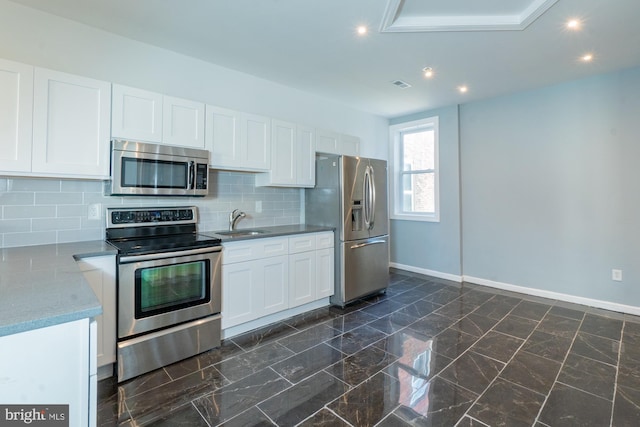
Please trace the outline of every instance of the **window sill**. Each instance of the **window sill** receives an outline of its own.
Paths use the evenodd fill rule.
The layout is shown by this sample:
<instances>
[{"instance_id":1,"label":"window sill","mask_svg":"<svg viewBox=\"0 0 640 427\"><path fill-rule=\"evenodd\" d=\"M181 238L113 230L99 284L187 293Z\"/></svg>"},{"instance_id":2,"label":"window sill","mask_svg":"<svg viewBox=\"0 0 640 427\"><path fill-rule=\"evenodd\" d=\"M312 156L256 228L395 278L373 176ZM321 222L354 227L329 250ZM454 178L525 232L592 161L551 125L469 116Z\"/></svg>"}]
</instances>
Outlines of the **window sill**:
<instances>
[{"instance_id":1,"label":"window sill","mask_svg":"<svg viewBox=\"0 0 640 427\"><path fill-rule=\"evenodd\" d=\"M439 215L435 214L431 215L422 215L400 214L391 214L390 217L391 220L413 221L424 222L440 222Z\"/></svg>"}]
</instances>

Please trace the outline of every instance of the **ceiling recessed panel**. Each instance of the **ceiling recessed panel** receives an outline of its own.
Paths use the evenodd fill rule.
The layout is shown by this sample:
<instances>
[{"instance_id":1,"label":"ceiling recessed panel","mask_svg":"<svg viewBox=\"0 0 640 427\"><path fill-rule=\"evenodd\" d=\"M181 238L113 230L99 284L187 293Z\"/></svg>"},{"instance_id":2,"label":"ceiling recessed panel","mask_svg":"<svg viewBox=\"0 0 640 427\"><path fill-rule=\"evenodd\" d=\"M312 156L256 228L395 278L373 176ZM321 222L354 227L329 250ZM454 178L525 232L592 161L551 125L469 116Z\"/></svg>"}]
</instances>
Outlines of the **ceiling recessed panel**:
<instances>
[{"instance_id":1,"label":"ceiling recessed panel","mask_svg":"<svg viewBox=\"0 0 640 427\"><path fill-rule=\"evenodd\" d=\"M381 28L381 32L418 32L441 31L464 31L523 30L559 0L487 0L483 1L471 0L435 0L431 1L417 0L389 0Z\"/></svg>"}]
</instances>

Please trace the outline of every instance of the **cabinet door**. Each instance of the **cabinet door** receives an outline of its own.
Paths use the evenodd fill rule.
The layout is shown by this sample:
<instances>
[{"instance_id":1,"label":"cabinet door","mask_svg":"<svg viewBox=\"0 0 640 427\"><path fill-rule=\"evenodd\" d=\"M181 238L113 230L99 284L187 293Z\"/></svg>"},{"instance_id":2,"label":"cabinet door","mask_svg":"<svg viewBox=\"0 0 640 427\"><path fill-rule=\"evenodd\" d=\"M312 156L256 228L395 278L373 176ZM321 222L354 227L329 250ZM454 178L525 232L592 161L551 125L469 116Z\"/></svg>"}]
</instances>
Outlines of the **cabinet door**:
<instances>
[{"instance_id":1,"label":"cabinet door","mask_svg":"<svg viewBox=\"0 0 640 427\"><path fill-rule=\"evenodd\" d=\"M242 166L243 150L240 137L240 113L235 111L209 105L206 105L206 116L205 147L211 152L210 161L212 167L227 168L239 168Z\"/></svg>"},{"instance_id":2,"label":"cabinet door","mask_svg":"<svg viewBox=\"0 0 640 427\"><path fill-rule=\"evenodd\" d=\"M205 108L204 104L189 100L165 96L163 98L163 143L169 145L185 146L199 148L204 148L205 144L204 135L204 114Z\"/></svg>"},{"instance_id":3,"label":"cabinet door","mask_svg":"<svg viewBox=\"0 0 640 427\"><path fill-rule=\"evenodd\" d=\"M102 306L102 315L96 316L95 320L97 323L97 366L99 367L107 365L116 361L116 298L115 267L116 263L115 256L99 256L97 257L89 257L78 261L77 264Z\"/></svg>"},{"instance_id":4,"label":"cabinet door","mask_svg":"<svg viewBox=\"0 0 640 427\"><path fill-rule=\"evenodd\" d=\"M316 150L315 131L313 128L298 125L297 130L297 142L296 146L297 150L297 157L296 182L299 187L315 187L315 154Z\"/></svg>"},{"instance_id":5,"label":"cabinet door","mask_svg":"<svg viewBox=\"0 0 640 427\"><path fill-rule=\"evenodd\" d=\"M32 128L33 82L33 67L28 65L0 59L0 171L27 172L31 171Z\"/></svg>"},{"instance_id":6,"label":"cabinet door","mask_svg":"<svg viewBox=\"0 0 640 427\"><path fill-rule=\"evenodd\" d=\"M129 139L134 140L154 142L158 143L162 142L163 96L160 94L130 87L114 84L112 91L112 121L111 134L113 138Z\"/></svg>"},{"instance_id":7,"label":"cabinet door","mask_svg":"<svg viewBox=\"0 0 640 427\"><path fill-rule=\"evenodd\" d=\"M257 317L254 313L259 308L257 290L261 285L260 275L261 269L257 266L255 262L243 262L240 263L224 265L222 272L222 329L224 329L253 320Z\"/></svg>"},{"instance_id":8,"label":"cabinet door","mask_svg":"<svg viewBox=\"0 0 640 427\"><path fill-rule=\"evenodd\" d=\"M270 184L290 185L294 185L296 181L297 142L296 141L297 133L295 124L287 122L272 120L271 157Z\"/></svg>"},{"instance_id":9,"label":"cabinet door","mask_svg":"<svg viewBox=\"0 0 640 427\"><path fill-rule=\"evenodd\" d=\"M347 135L340 135L338 143L338 154L341 154L351 156L358 156L360 151L360 140L358 137Z\"/></svg>"},{"instance_id":10,"label":"cabinet door","mask_svg":"<svg viewBox=\"0 0 640 427\"><path fill-rule=\"evenodd\" d=\"M33 137L32 171L49 174L108 178L109 174L111 83L49 70L36 68L34 78Z\"/></svg>"},{"instance_id":11,"label":"cabinet door","mask_svg":"<svg viewBox=\"0 0 640 427\"><path fill-rule=\"evenodd\" d=\"M339 134L330 131L320 130L316 130L316 152L326 153L339 154L338 149L338 144Z\"/></svg>"},{"instance_id":12,"label":"cabinet door","mask_svg":"<svg viewBox=\"0 0 640 427\"><path fill-rule=\"evenodd\" d=\"M271 146L271 122L269 118L261 116L243 113L241 123L241 140L246 149L242 163L244 168L252 170L269 170L270 166Z\"/></svg>"},{"instance_id":13,"label":"cabinet door","mask_svg":"<svg viewBox=\"0 0 640 427\"><path fill-rule=\"evenodd\" d=\"M289 256L289 279L290 283L289 290L289 306L290 308L311 302L316 300L316 251L305 252L293 254Z\"/></svg>"},{"instance_id":14,"label":"cabinet door","mask_svg":"<svg viewBox=\"0 0 640 427\"><path fill-rule=\"evenodd\" d=\"M263 259L257 262L262 280L261 286L257 286L253 291L256 301L260 305L256 313L256 318L281 311L288 308L289 298L289 282L288 255L280 256Z\"/></svg>"},{"instance_id":15,"label":"cabinet door","mask_svg":"<svg viewBox=\"0 0 640 427\"><path fill-rule=\"evenodd\" d=\"M332 246L331 248L321 249L316 252L316 298L319 299L328 297L334 294L334 250Z\"/></svg>"}]
</instances>

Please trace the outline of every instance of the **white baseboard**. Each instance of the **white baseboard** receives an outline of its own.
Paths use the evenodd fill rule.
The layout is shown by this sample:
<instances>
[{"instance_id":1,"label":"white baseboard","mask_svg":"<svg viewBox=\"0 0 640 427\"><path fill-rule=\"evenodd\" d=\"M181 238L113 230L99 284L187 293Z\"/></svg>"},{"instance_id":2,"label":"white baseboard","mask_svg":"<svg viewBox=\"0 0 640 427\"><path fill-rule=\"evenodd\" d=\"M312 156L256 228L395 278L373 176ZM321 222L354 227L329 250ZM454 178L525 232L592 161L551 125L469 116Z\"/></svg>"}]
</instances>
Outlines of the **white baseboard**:
<instances>
[{"instance_id":1,"label":"white baseboard","mask_svg":"<svg viewBox=\"0 0 640 427\"><path fill-rule=\"evenodd\" d=\"M640 316L640 307L577 296L556 292L506 283L465 275L457 275L396 263L390 262L390 267L420 274L457 282L467 282L479 285L535 296L577 304L618 312Z\"/></svg>"},{"instance_id":2,"label":"white baseboard","mask_svg":"<svg viewBox=\"0 0 640 427\"><path fill-rule=\"evenodd\" d=\"M640 307L599 300L539 289L499 282L465 275L461 277L466 282L499 289L510 291L567 302L619 312L635 315L640 315Z\"/></svg>"},{"instance_id":3,"label":"white baseboard","mask_svg":"<svg viewBox=\"0 0 640 427\"><path fill-rule=\"evenodd\" d=\"M462 276L421 268L413 266L390 262L389 265L390 267L398 269L421 274L443 279L452 281L457 282L462 282Z\"/></svg>"}]
</instances>

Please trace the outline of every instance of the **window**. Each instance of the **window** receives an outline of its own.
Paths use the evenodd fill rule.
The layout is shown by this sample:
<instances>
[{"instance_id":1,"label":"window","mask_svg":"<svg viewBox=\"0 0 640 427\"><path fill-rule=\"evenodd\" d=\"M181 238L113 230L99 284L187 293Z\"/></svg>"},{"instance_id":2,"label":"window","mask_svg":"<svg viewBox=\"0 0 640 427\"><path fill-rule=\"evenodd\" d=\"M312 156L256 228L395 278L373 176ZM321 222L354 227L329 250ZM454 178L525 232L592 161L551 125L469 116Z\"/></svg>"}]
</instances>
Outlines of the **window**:
<instances>
[{"instance_id":1,"label":"window","mask_svg":"<svg viewBox=\"0 0 640 427\"><path fill-rule=\"evenodd\" d=\"M433 117L420 120L391 126L392 158L392 201L391 218L395 219L439 222L438 165L438 117Z\"/></svg>"}]
</instances>

